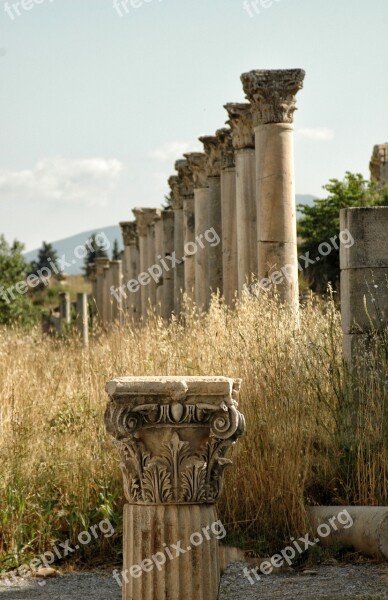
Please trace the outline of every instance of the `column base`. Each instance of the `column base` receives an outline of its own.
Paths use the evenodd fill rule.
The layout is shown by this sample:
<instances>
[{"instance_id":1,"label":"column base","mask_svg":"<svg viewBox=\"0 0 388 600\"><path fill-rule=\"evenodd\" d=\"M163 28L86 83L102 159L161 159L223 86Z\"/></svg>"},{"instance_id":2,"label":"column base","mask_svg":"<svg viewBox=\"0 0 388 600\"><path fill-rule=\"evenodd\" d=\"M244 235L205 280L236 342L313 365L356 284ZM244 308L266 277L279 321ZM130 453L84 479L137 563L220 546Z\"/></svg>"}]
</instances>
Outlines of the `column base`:
<instances>
[{"instance_id":1,"label":"column base","mask_svg":"<svg viewBox=\"0 0 388 600\"><path fill-rule=\"evenodd\" d=\"M220 580L220 572L217 536L213 532L212 526L220 537L220 527L214 525L217 521L216 509L214 505L127 505L124 508L123 600L217 600Z\"/></svg>"}]
</instances>

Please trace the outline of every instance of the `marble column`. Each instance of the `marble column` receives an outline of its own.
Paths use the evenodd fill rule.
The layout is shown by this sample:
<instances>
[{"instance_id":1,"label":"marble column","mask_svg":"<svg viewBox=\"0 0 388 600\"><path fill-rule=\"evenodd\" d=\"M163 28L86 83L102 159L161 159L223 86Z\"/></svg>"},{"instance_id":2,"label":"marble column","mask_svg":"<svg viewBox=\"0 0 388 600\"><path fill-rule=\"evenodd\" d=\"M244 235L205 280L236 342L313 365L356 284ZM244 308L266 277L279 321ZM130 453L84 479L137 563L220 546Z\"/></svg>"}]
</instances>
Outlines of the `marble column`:
<instances>
[{"instance_id":1,"label":"marble column","mask_svg":"<svg viewBox=\"0 0 388 600\"><path fill-rule=\"evenodd\" d=\"M236 217L236 175L234 149L232 143L231 129L223 128L217 131L216 134L219 140L221 151L221 201L222 223L222 256L223 278L223 294L225 302L229 307L233 307L235 295L238 288L237 257L237 240Z\"/></svg>"},{"instance_id":2,"label":"marble column","mask_svg":"<svg viewBox=\"0 0 388 600\"><path fill-rule=\"evenodd\" d=\"M184 225L183 202L183 197L180 192L180 180L178 176L174 175L169 178L169 184L171 191L172 206L174 213L174 250L176 259L180 261L175 267L174 272L174 312L177 317L181 314L182 302L185 285L185 264L183 259L184 257Z\"/></svg>"},{"instance_id":3,"label":"marble column","mask_svg":"<svg viewBox=\"0 0 388 600\"><path fill-rule=\"evenodd\" d=\"M83 344L85 347L89 345L89 309L88 298L87 294L83 293L78 293L76 303L76 323L78 332Z\"/></svg>"},{"instance_id":4,"label":"marble column","mask_svg":"<svg viewBox=\"0 0 388 600\"><path fill-rule=\"evenodd\" d=\"M203 143L205 153L207 160L206 166L208 189L208 225L210 244L208 241L208 273L210 293L218 293L222 294L223 286L222 259L222 220L221 197L221 185L220 181L221 169L221 148L219 143L219 139L215 136L203 136L198 139Z\"/></svg>"},{"instance_id":5,"label":"marble column","mask_svg":"<svg viewBox=\"0 0 388 600\"><path fill-rule=\"evenodd\" d=\"M100 324L105 324L105 316L107 312L107 304L109 301L109 294L108 297L105 293L105 286L104 281L106 268L109 268L109 259L105 257L99 257L95 259L96 271L96 306L98 318Z\"/></svg>"},{"instance_id":6,"label":"marble column","mask_svg":"<svg viewBox=\"0 0 388 600\"><path fill-rule=\"evenodd\" d=\"M105 415L105 423L119 453L126 501L124 509L123 572L114 572L115 579L123 585L123 600L217 600L220 580L218 538L226 536L226 530L217 517L216 504L222 491L224 469L231 461L225 458L225 454L245 430L245 419L238 409L238 397L241 381L222 377L124 377L110 381L105 388L110 398ZM186 551L178 554L170 552L178 545Z\"/></svg>"},{"instance_id":7,"label":"marble column","mask_svg":"<svg viewBox=\"0 0 388 600\"><path fill-rule=\"evenodd\" d=\"M148 227L154 220L156 215L161 212L160 209L148 208L136 208L132 211L136 219L136 225L139 241L139 272L138 279L140 286L141 310L141 317L144 321L147 317L147 313L150 306L149 301L149 284L152 279L148 270L150 266L149 260L152 264L152 257L149 258Z\"/></svg>"},{"instance_id":8,"label":"marble column","mask_svg":"<svg viewBox=\"0 0 388 600\"><path fill-rule=\"evenodd\" d=\"M125 287L123 297L124 308L125 316L131 320L137 321L140 319L141 309L140 286L137 281L140 273L139 258L139 244L135 222L122 222L120 224L122 231L124 246L123 273L123 284Z\"/></svg>"},{"instance_id":9,"label":"marble column","mask_svg":"<svg viewBox=\"0 0 388 600\"><path fill-rule=\"evenodd\" d=\"M367 353L369 340L374 336L382 336L388 324L388 207L361 207L359 208L348 208L340 210L340 231L341 307L343 338L343 352L344 358L350 366L356 366L358 361L362 360L362 355Z\"/></svg>"},{"instance_id":10,"label":"marble column","mask_svg":"<svg viewBox=\"0 0 388 600\"><path fill-rule=\"evenodd\" d=\"M163 285L163 298L161 315L166 320L170 319L173 312L174 312L175 300L175 290L174 286L175 280L175 270L180 265L173 266L170 260L164 260ZM163 240L163 249L162 253L163 259L174 256L175 248L175 220L176 216L173 210L166 210L162 212Z\"/></svg>"},{"instance_id":11,"label":"marble column","mask_svg":"<svg viewBox=\"0 0 388 600\"><path fill-rule=\"evenodd\" d=\"M164 298L164 290L165 276L166 274L162 264L160 262L164 257L164 235L163 212L162 210L159 218L154 221L155 239L155 258L154 263L156 294L156 302L155 307L157 316L163 316L164 312L163 306Z\"/></svg>"},{"instance_id":12,"label":"marble column","mask_svg":"<svg viewBox=\"0 0 388 600\"><path fill-rule=\"evenodd\" d=\"M241 78L246 96L252 106L253 123L255 130L256 160L256 189L258 232L258 274L261 288L276 290L281 300L291 304L297 309L299 304L298 283L296 217L294 177L293 140L293 115L296 109L296 94L303 86L305 72L299 68L290 70L257 70L243 74Z\"/></svg>"},{"instance_id":13,"label":"marble column","mask_svg":"<svg viewBox=\"0 0 388 600\"><path fill-rule=\"evenodd\" d=\"M195 301L195 207L194 200L193 173L187 160L180 159L175 163L175 167L178 173L179 188L182 199L183 209L184 250L184 291L188 300Z\"/></svg>"},{"instance_id":14,"label":"marble column","mask_svg":"<svg viewBox=\"0 0 388 600\"><path fill-rule=\"evenodd\" d=\"M91 298L91 312L92 318L96 312L97 292L97 275L96 264L94 263L89 263L88 268L88 273L87 277L91 283L92 287Z\"/></svg>"},{"instance_id":15,"label":"marble column","mask_svg":"<svg viewBox=\"0 0 388 600\"><path fill-rule=\"evenodd\" d=\"M205 233L208 229L208 222L209 206L208 197L209 191L207 179L207 159L204 153L195 152L183 155L186 157L193 174L195 213L195 242L196 246L195 259L195 303L199 311L205 311L209 308L210 298L209 271L209 245L204 236Z\"/></svg>"},{"instance_id":16,"label":"marble column","mask_svg":"<svg viewBox=\"0 0 388 600\"><path fill-rule=\"evenodd\" d=\"M64 324L70 325L71 321L71 309L70 294L67 292L61 292L59 295L59 307L61 331ZM66 331L66 328L63 328L63 331Z\"/></svg>"},{"instance_id":17,"label":"marble column","mask_svg":"<svg viewBox=\"0 0 388 600\"><path fill-rule=\"evenodd\" d=\"M241 297L245 285L249 286L257 275L257 257L258 253L257 244L257 235L256 182L255 139L253 127L251 105L247 103L229 103L224 106L229 116L229 123L232 133L232 140L235 151L236 173L236 217L237 239L238 283L238 292Z\"/></svg>"},{"instance_id":18,"label":"marble column","mask_svg":"<svg viewBox=\"0 0 388 600\"><path fill-rule=\"evenodd\" d=\"M122 260L111 260L110 263L110 271L109 292L110 304L111 308L110 315L110 322L122 323L123 317L123 297L120 293L116 295L112 294L112 285L115 290L119 290L123 284L122 265Z\"/></svg>"}]
</instances>

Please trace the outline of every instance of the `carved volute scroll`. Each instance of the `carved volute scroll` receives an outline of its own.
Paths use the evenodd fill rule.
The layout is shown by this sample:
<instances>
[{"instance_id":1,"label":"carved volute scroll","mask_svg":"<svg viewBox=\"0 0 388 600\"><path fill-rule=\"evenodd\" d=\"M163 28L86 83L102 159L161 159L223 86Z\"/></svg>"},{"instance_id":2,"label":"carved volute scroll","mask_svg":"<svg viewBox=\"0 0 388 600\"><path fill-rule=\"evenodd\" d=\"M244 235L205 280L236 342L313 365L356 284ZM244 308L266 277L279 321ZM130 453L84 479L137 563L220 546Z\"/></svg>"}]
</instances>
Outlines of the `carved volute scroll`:
<instances>
[{"instance_id":1,"label":"carved volute scroll","mask_svg":"<svg viewBox=\"0 0 388 600\"><path fill-rule=\"evenodd\" d=\"M229 103L223 106L227 110L229 117L228 123L231 128L233 145L236 150L255 147L254 129L253 125L252 108L249 103Z\"/></svg>"},{"instance_id":2,"label":"carved volute scroll","mask_svg":"<svg viewBox=\"0 0 388 600\"><path fill-rule=\"evenodd\" d=\"M113 437L120 454L126 500L131 504L212 504L217 502L222 490L223 470L232 462L225 457L228 450L245 431L245 419L238 409L238 397L241 381L220 377L176 377L134 378L128 377L111 380L106 387L110 400L106 409L105 420L107 430Z\"/></svg>"},{"instance_id":3,"label":"carved volute scroll","mask_svg":"<svg viewBox=\"0 0 388 600\"><path fill-rule=\"evenodd\" d=\"M302 88L305 75L305 71L301 69L290 69L288 70L254 70L250 72L242 74L241 79L246 96L252 105L253 112L254 126L261 124L280 123L293 123L293 115L296 109L296 94Z\"/></svg>"}]
</instances>

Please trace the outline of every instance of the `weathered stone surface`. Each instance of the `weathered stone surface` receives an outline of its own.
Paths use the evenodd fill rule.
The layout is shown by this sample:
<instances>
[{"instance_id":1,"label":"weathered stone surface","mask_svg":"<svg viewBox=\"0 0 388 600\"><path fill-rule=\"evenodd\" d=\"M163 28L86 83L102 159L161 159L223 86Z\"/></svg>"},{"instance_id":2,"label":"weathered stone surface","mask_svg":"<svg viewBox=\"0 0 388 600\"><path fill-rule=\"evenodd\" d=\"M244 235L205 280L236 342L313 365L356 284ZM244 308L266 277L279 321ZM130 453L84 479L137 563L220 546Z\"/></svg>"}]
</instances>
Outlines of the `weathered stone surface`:
<instances>
[{"instance_id":1,"label":"weathered stone surface","mask_svg":"<svg viewBox=\"0 0 388 600\"><path fill-rule=\"evenodd\" d=\"M290 69L288 70L254 70L250 72L242 74L241 78L247 99L251 102L253 111L253 125L273 123L293 123L293 115L296 109L296 95L299 90L302 89L305 76L305 71L301 69Z\"/></svg>"},{"instance_id":2,"label":"weathered stone surface","mask_svg":"<svg viewBox=\"0 0 388 600\"><path fill-rule=\"evenodd\" d=\"M362 269L347 269L341 271L341 302L342 324L343 332L348 334L355 333L367 333L374 329L379 331L388 323L388 268L382 268L370 269L364 268Z\"/></svg>"},{"instance_id":3,"label":"weathered stone surface","mask_svg":"<svg viewBox=\"0 0 388 600\"><path fill-rule=\"evenodd\" d=\"M223 106L227 110L229 117L228 123L231 128L233 145L236 150L246 148L254 148L255 144L254 129L253 125L252 108L250 103L229 103Z\"/></svg>"},{"instance_id":4,"label":"weathered stone surface","mask_svg":"<svg viewBox=\"0 0 388 600\"><path fill-rule=\"evenodd\" d=\"M388 185L388 143L384 144L374 145L372 157L370 163L370 167L371 179L376 181L382 185Z\"/></svg>"},{"instance_id":5,"label":"weathered stone surface","mask_svg":"<svg viewBox=\"0 0 388 600\"><path fill-rule=\"evenodd\" d=\"M181 194L180 187L180 180L179 176L173 175L168 180L171 192L172 206L173 210L181 210L183 207L183 198Z\"/></svg>"},{"instance_id":6,"label":"weathered stone surface","mask_svg":"<svg viewBox=\"0 0 388 600\"><path fill-rule=\"evenodd\" d=\"M221 149L219 139L215 136L203 136L198 138L203 144L205 153L207 160L206 166L207 172L207 177L219 177L221 168Z\"/></svg>"},{"instance_id":7,"label":"weathered stone surface","mask_svg":"<svg viewBox=\"0 0 388 600\"><path fill-rule=\"evenodd\" d=\"M225 458L225 454L234 442L243 434L245 427L244 418L237 408L240 381L221 377L146 377L136 378L126 377L112 380L105 386L110 398L105 417L106 428L115 440L121 456L125 495L129 504L212 504L217 501L222 490L223 471L230 461Z\"/></svg>"},{"instance_id":8,"label":"weathered stone surface","mask_svg":"<svg viewBox=\"0 0 388 600\"><path fill-rule=\"evenodd\" d=\"M196 152L188 153L184 155L192 172L194 189L205 188L207 187L207 158L204 153Z\"/></svg>"},{"instance_id":9,"label":"weathered stone surface","mask_svg":"<svg viewBox=\"0 0 388 600\"><path fill-rule=\"evenodd\" d=\"M128 246L137 243L137 233L136 222L134 221L132 222L128 221L126 222L120 222L119 224L121 228L124 246Z\"/></svg>"},{"instance_id":10,"label":"weathered stone surface","mask_svg":"<svg viewBox=\"0 0 388 600\"><path fill-rule=\"evenodd\" d=\"M180 193L183 198L188 197L192 197L194 192L193 189L193 174L190 166L189 165L188 161L184 159L181 159L175 162L175 168L178 172L179 184L179 189Z\"/></svg>"},{"instance_id":11,"label":"weathered stone surface","mask_svg":"<svg viewBox=\"0 0 388 600\"><path fill-rule=\"evenodd\" d=\"M221 169L227 169L235 167L235 156L232 138L232 133L230 128L222 128L216 131L216 135L219 140L221 153Z\"/></svg>"},{"instance_id":12,"label":"weathered stone surface","mask_svg":"<svg viewBox=\"0 0 388 600\"><path fill-rule=\"evenodd\" d=\"M340 248L340 257L341 269L362 268L388 268L388 207L366 207L364 208L349 208L341 210L340 215L340 228L346 244L341 243ZM344 232L350 232L349 239ZM354 243L350 245L353 239Z\"/></svg>"}]
</instances>

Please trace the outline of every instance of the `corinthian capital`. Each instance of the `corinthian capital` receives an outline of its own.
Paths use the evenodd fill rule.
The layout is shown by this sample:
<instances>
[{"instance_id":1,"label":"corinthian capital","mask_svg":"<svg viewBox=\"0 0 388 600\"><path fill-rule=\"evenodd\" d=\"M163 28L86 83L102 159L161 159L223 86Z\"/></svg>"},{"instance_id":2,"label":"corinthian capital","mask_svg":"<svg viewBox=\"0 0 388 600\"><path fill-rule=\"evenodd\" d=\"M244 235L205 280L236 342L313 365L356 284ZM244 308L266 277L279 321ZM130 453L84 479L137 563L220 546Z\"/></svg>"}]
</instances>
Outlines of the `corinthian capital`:
<instances>
[{"instance_id":1,"label":"corinthian capital","mask_svg":"<svg viewBox=\"0 0 388 600\"><path fill-rule=\"evenodd\" d=\"M183 199L180 192L180 188L179 177L176 175L172 175L168 180L171 192L172 206L173 210L179 210L183 208Z\"/></svg>"},{"instance_id":2,"label":"corinthian capital","mask_svg":"<svg viewBox=\"0 0 388 600\"><path fill-rule=\"evenodd\" d=\"M254 148L255 146L254 132L252 112L252 106L248 103L227 103L224 107L228 113L229 117L228 123L231 128L233 145L235 149Z\"/></svg>"},{"instance_id":3,"label":"corinthian capital","mask_svg":"<svg viewBox=\"0 0 388 600\"><path fill-rule=\"evenodd\" d=\"M203 136L198 138L203 144L206 157L207 157L207 173L208 177L216 176L220 176L221 164L221 150L219 144L219 139L215 136Z\"/></svg>"},{"instance_id":4,"label":"corinthian capital","mask_svg":"<svg viewBox=\"0 0 388 600\"><path fill-rule=\"evenodd\" d=\"M123 238L124 246L129 246L136 243L137 239L137 230L135 221L131 222L120 222L119 224L121 228Z\"/></svg>"},{"instance_id":5,"label":"corinthian capital","mask_svg":"<svg viewBox=\"0 0 388 600\"><path fill-rule=\"evenodd\" d=\"M180 193L182 197L189 197L193 195L193 174L187 160L183 159L178 159L175 164L175 168L178 172L179 186Z\"/></svg>"},{"instance_id":6,"label":"corinthian capital","mask_svg":"<svg viewBox=\"0 0 388 600\"><path fill-rule=\"evenodd\" d=\"M184 155L187 160L188 164L192 171L193 175L194 188L204 188L208 187L207 180L207 158L204 153L196 152L184 154Z\"/></svg>"},{"instance_id":7,"label":"corinthian capital","mask_svg":"<svg viewBox=\"0 0 388 600\"><path fill-rule=\"evenodd\" d=\"M155 220L159 220L161 217L161 209L147 208L136 208L132 211L135 216L137 231L139 236L143 237L147 236L147 231L148 225L152 224Z\"/></svg>"},{"instance_id":8,"label":"corinthian capital","mask_svg":"<svg viewBox=\"0 0 388 600\"><path fill-rule=\"evenodd\" d=\"M262 124L277 123L293 123L293 115L296 109L296 94L302 88L305 75L305 71L301 69L290 69L288 70L254 70L250 72L242 74L241 79L246 96L252 105L253 113L254 126Z\"/></svg>"},{"instance_id":9,"label":"corinthian capital","mask_svg":"<svg viewBox=\"0 0 388 600\"><path fill-rule=\"evenodd\" d=\"M245 419L238 409L238 395L241 381L220 377L125 377L110 381L105 388L110 398L105 415L106 428L113 437L120 454L126 500L131 504L159 505L168 504L214 504L218 499L222 490L223 470L232 462L224 457L226 452L245 431Z\"/></svg>"},{"instance_id":10,"label":"corinthian capital","mask_svg":"<svg viewBox=\"0 0 388 600\"><path fill-rule=\"evenodd\" d=\"M221 156L221 169L231 168L235 167L235 154L233 145L232 140L232 134L231 129L227 128L222 128L216 131L216 135L218 139L220 144Z\"/></svg>"}]
</instances>

